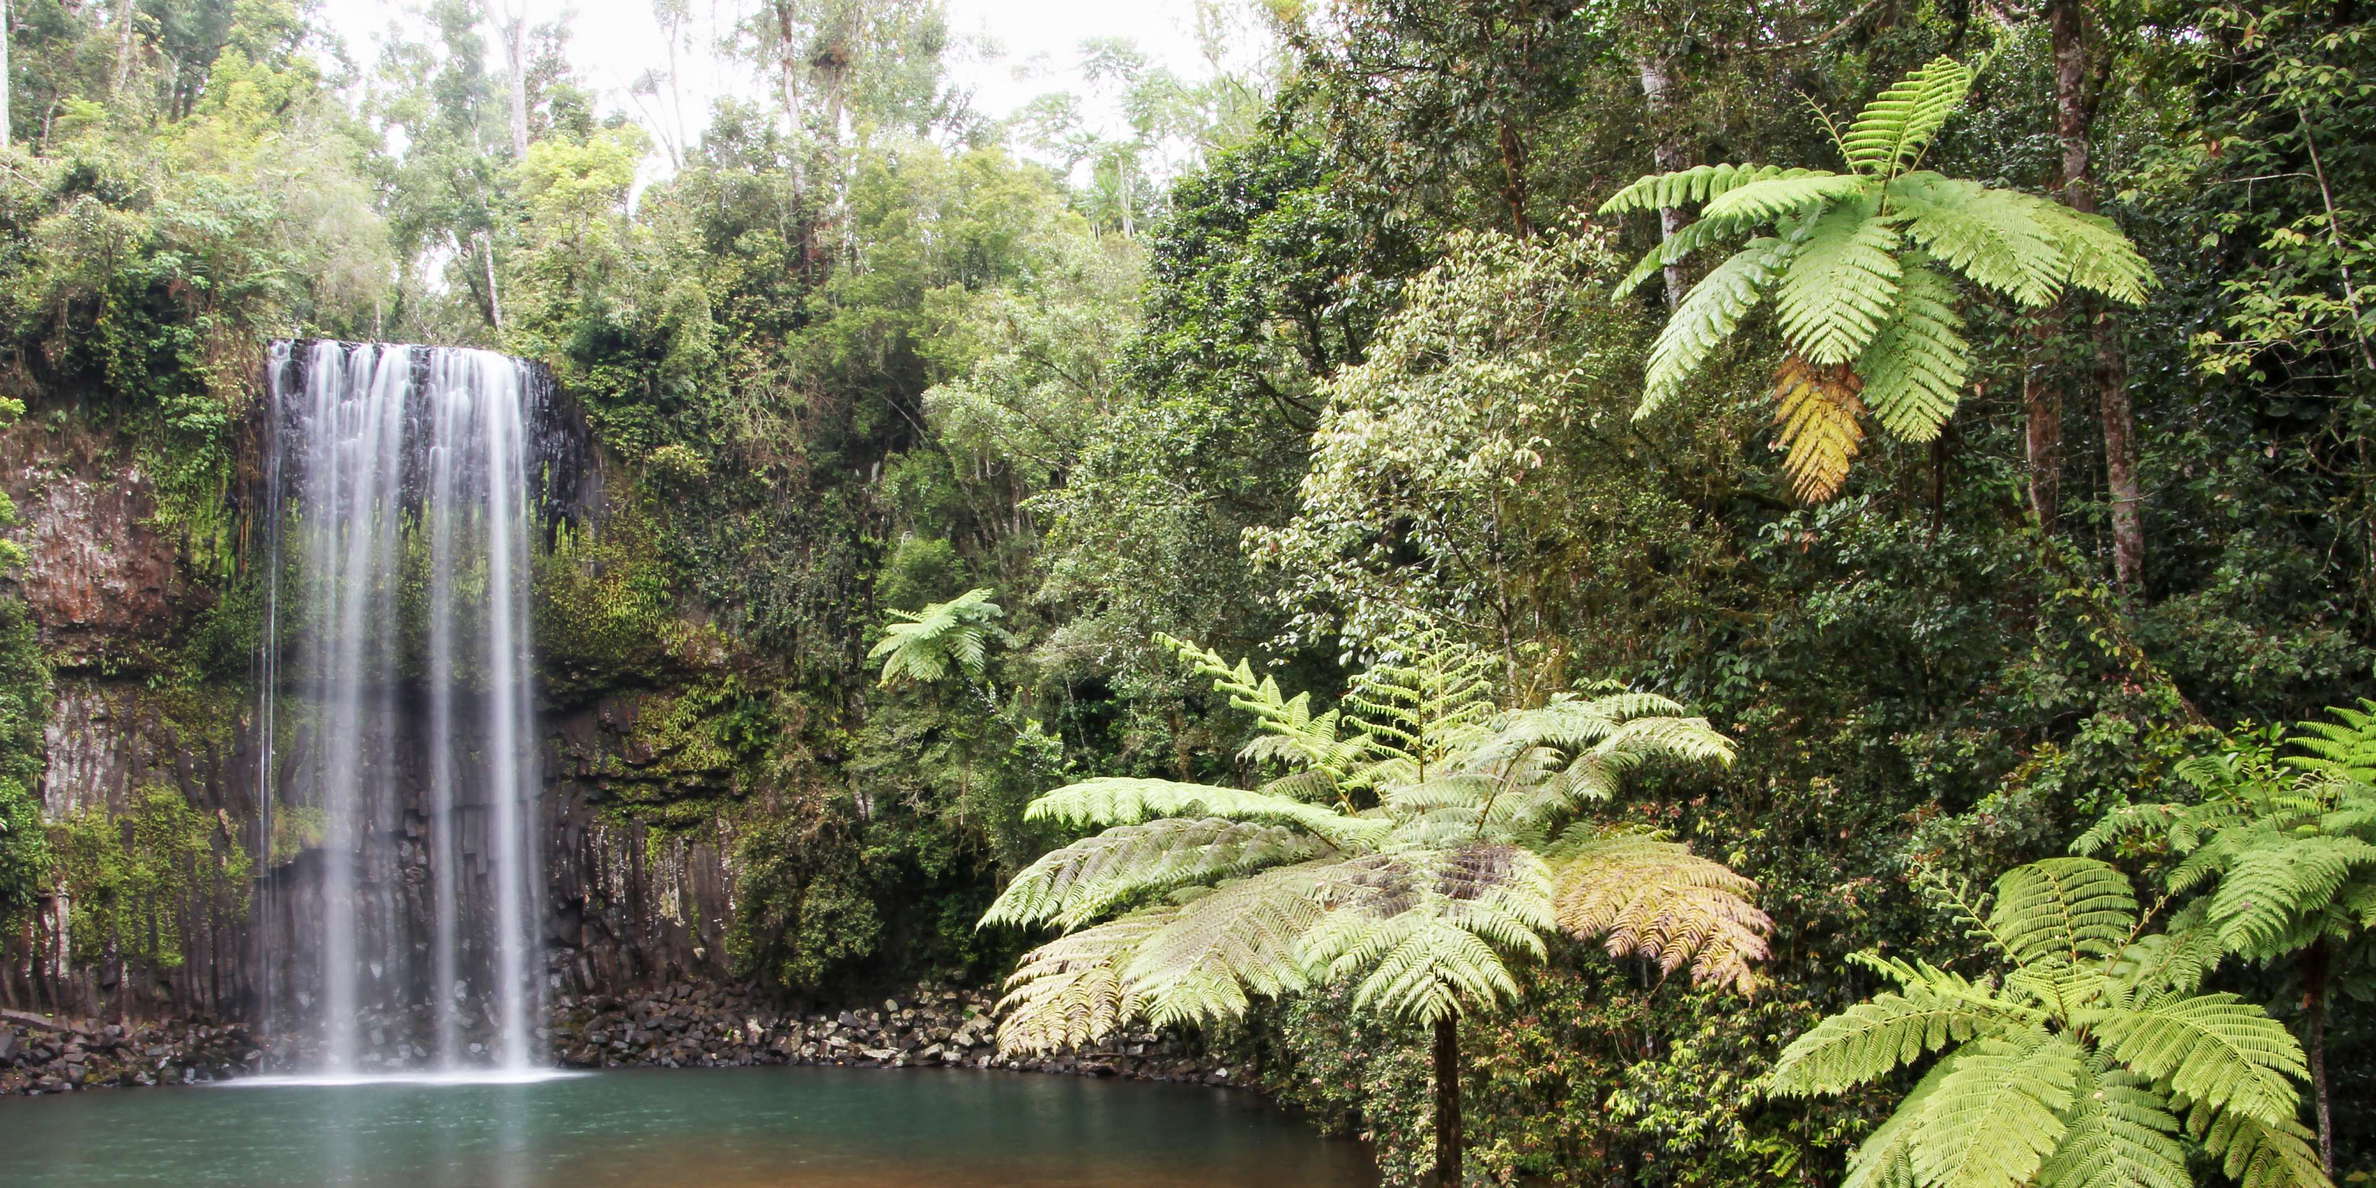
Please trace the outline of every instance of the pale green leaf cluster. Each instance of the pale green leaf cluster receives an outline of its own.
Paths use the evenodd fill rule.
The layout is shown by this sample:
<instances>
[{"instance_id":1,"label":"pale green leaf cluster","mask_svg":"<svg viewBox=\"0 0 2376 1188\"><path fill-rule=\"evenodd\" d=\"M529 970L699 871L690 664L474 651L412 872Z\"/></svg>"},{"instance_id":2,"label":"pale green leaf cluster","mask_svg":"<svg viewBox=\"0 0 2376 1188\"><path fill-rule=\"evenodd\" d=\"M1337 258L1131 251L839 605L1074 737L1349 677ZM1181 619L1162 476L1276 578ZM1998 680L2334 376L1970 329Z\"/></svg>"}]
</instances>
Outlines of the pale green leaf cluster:
<instances>
[{"instance_id":1,"label":"pale green leaf cluster","mask_svg":"<svg viewBox=\"0 0 2376 1188\"><path fill-rule=\"evenodd\" d=\"M1993 189L1917 167L1970 87L1972 70L1941 57L1892 85L1863 110L1838 143L1848 172L1720 164L1642 178L1603 204L1603 215L1703 203L1699 218L1651 250L1619 285L1623 292L1692 254L1742 236L1748 240L1685 293L1651 350L1639 415L1647 415L1685 390L1749 315L1767 300L1792 358L1807 367L1848 369L1828 387L1830 415L1810 420L1802 366L1797 415L1785 420L1777 446L1791 453L1790 470L1801 496L1817 501L1835 494L1864 435L1836 423L1869 409L1889 433L1912 442L1935 438L1963 395L1972 365L1948 271L2023 307L2045 307L2073 287L2134 305L2153 281L2144 259L2108 220L2017 191Z\"/></svg>"},{"instance_id":2,"label":"pale green leaf cluster","mask_svg":"<svg viewBox=\"0 0 2376 1188\"><path fill-rule=\"evenodd\" d=\"M893 621L885 626L883 638L869 651L868 660L882 660L881 683L886 687L902 679L932 685L955 670L976 681L983 675L990 643L1004 634L996 625L1004 610L991 600L992 590L978 587L958 597L913 611L890 610Z\"/></svg>"},{"instance_id":3,"label":"pale green leaf cluster","mask_svg":"<svg viewBox=\"0 0 2376 1188\"><path fill-rule=\"evenodd\" d=\"M1485 661L1430 634L1406 640L1354 681L1340 706L1315 714L1306 695L1287 698L1272 680L1180 640L1162 640L1260 722L1266 741L1248 753L1289 770L1258 790L1122 777L1092 779L1047 792L1026 810L1033 819L1102 830L1042 857L1004 889L982 922L1065 929L1065 934L1029 954L1009 980L1000 1035L1003 1048L1028 1052L1083 1046L1132 1023L1194 1023L1239 1016L1253 1000L1325 983L1350 986L1357 1007L1423 1023L1512 1000L1519 992L1513 961L1541 959L1552 931L1601 940L1612 954L1635 955L1703 982L1749 990L1772 922L1751 903L1754 883L1676 843L1633 833L1604 834L1576 820L1583 805L1610 796L1623 774L1647 762L1724 763L1733 757L1730 741L1665 698L1633 693L1563 697L1534 710L1501 711Z\"/></svg>"},{"instance_id":4,"label":"pale green leaf cluster","mask_svg":"<svg viewBox=\"0 0 2376 1188\"><path fill-rule=\"evenodd\" d=\"M2189 1153L2198 1149L2236 1182L2260 1188L2329 1185L2298 1113L2306 1056L2291 1034L2256 1003L2199 988L2210 964L2186 930L2148 935L2128 877L2097 859L2067 856L2016 868L1999 879L1989 911L1964 913L2009 964L1996 978L1978 981L1922 963L1863 957L1896 987L1824 1020L1788 1046L1769 1078L1771 1092L1788 1095L1837 1094L1938 1057L1912 1091L1851 1156L1849 1184L1939 1188L2129 1188L2190 1188Z\"/></svg>"}]
</instances>

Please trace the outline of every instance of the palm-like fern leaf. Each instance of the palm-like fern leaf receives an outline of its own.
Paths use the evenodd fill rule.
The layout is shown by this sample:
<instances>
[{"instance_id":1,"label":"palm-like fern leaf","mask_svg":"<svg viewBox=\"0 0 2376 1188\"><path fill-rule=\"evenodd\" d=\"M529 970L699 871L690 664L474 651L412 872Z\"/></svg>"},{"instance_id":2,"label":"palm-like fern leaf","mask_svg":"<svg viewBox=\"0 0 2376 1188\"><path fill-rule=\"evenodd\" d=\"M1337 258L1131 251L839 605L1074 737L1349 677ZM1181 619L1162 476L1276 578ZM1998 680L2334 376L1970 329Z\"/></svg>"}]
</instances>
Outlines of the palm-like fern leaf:
<instances>
[{"instance_id":1,"label":"palm-like fern leaf","mask_svg":"<svg viewBox=\"0 0 2376 1188\"><path fill-rule=\"evenodd\" d=\"M1876 1079L1939 1050L2007 1027L2007 1015L1967 996L1944 993L1930 987L1912 986L1898 992L1884 993L1827 1018L1787 1046L1767 1079L1772 1092L1797 1096L1835 1094Z\"/></svg>"},{"instance_id":2,"label":"palm-like fern leaf","mask_svg":"<svg viewBox=\"0 0 2376 1188\"><path fill-rule=\"evenodd\" d=\"M2014 1188L2031 1182L2068 1129L2064 1117L2083 1075L2084 1053L2065 1036L2034 1034L2020 1038L1987 1037L1959 1049L1950 1072L1937 1084L1924 1107L1908 1149L1908 1157L1920 1182L1962 1188Z\"/></svg>"},{"instance_id":3,"label":"palm-like fern leaf","mask_svg":"<svg viewBox=\"0 0 2376 1188\"><path fill-rule=\"evenodd\" d=\"M2244 1188L2332 1188L2310 1132L2293 1118L2272 1124L2238 1113L2216 1114L2200 1112L2188 1118L2189 1128L2218 1162L2222 1172Z\"/></svg>"},{"instance_id":4,"label":"palm-like fern leaf","mask_svg":"<svg viewBox=\"0 0 2376 1188\"><path fill-rule=\"evenodd\" d=\"M2109 957L2128 941L2137 923L2137 901L2128 878L2111 865L2088 857L2052 858L2014 869L1997 881L1995 905L1987 918L1990 931L2005 944L2015 962L2025 966L2052 961L2075 963L2082 959Z\"/></svg>"},{"instance_id":5,"label":"palm-like fern leaf","mask_svg":"<svg viewBox=\"0 0 2376 1188\"><path fill-rule=\"evenodd\" d=\"M1381 820L1353 817L1316 805L1265 792L1139 777L1099 777L1065 786L1034 799L1025 809L1025 818L1069 825L1126 826L1161 817L1209 816L1235 820L1291 823L1337 845L1352 846L1378 841L1391 826Z\"/></svg>"},{"instance_id":6,"label":"palm-like fern leaf","mask_svg":"<svg viewBox=\"0 0 2376 1188\"><path fill-rule=\"evenodd\" d=\"M2327 712L2334 721L2307 721L2299 723L2287 742L2307 754L2287 757L2287 762L2301 769L2359 784L2376 784L2376 700L2362 700L2357 707L2332 707Z\"/></svg>"},{"instance_id":7,"label":"palm-like fern leaf","mask_svg":"<svg viewBox=\"0 0 2376 1188\"><path fill-rule=\"evenodd\" d=\"M1925 261L1910 260L1902 277L1897 307L1857 361L1855 370L1864 380L1859 397L1889 432L1906 441L1927 441L1937 436L1962 396L1971 366L1969 346L1961 334L1963 320L1956 310L1953 286Z\"/></svg>"},{"instance_id":8,"label":"palm-like fern leaf","mask_svg":"<svg viewBox=\"0 0 2376 1188\"><path fill-rule=\"evenodd\" d=\"M1305 985L1305 969L1296 952L1303 936L1318 920L1323 909L1311 890L1333 864L1324 862L1279 867L1224 884L1187 902L1135 946L1123 970L1124 982L1143 1003L1147 1019L1159 1025L1207 1021L1243 1015L1251 995L1276 995Z\"/></svg>"},{"instance_id":9,"label":"palm-like fern leaf","mask_svg":"<svg viewBox=\"0 0 2376 1188\"><path fill-rule=\"evenodd\" d=\"M2315 939L2323 909L2337 902L2348 882L2376 868L2376 845L2359 837L2326 833L2299 836L2263 829L2228 864L2209 900L2209 920L2232 951L2252 956L2265 956L2294 951Z\"/></svg>"},{"instance_id":10,"label":"palm-like fern leaf","mask_svg":"<svg viewBox=\"0 0 2376 1188\"><path fill-rule=\"evenodd\" d=\"M2091 1063L2078 1087L2064 1139L2039 1173L2039 1188L2094 1188L2107 1184L2129 1188L2194 1188L2180 1134L2180 1123L2161 1094L2125 1070L2096 1067Z\"/></svg>"},{"instance_id":11,"label":"palm-like fern leaf","mask_svg":"<svg viewBox=\"0 0 2376 1188\"><path fill-rule=\"evenodd\" d=\"M1707 203L1700 218L1717 220L1720 224L1741 225L1768 222L1822 207L1839 200L1862 194L1869 187L1865 179L1856 176L1815 171L1793 171L1791 175L1759 180L1729 190Z\"/></svg>"},{"instance_id":12,"label":"palm-like fern leaf","mask_svg":"<svg viewBox=\"0 0 2376 1188\"><path fill-rule=\"evenodd\" d=\"M1774 294L1777 322L1798 357L1817 365L1847 364L1863 353L1896 306L1903 269L1896 254L1900 235L1892 220L1882 216L1870 196L1842 197L1807 222L1794 239L1794 251Z\"/></svg>"},{"instance_id":13,"label":"palm-like fern leaf","mask_svg":"<svg viewBox=\"0 0 2376 1188\"><path fill-rule=\"evenodd\" d=\"M1921 155L1969 90L1974 76L1970 68L1950 58L1939 57L1893 84L1864 108L1841 142L1842 151L1852 168L1864 175L1891 175L1910 167Z\"/></svg>"},{"instance_id":14,"label":"palm-like fern leaf","mask_svg":"<svg viewBox=\"0 0 2376 1188\"><path fill-rule=\"evenodd\" d=\"M2234 995L2220 993L2102 1008L2081 1016L2111 1056L2139 1074L2170 1086L2172 1091L2215 1111L2241 1114L2273 1125L2293 1120L2299 1096L2291 1081L2308 1075L2303 1050L2288 1031L2261 1008Z\"/></svg>"},{"instance_id":15,"label":"palm-like fern leaf","mask_svg":"<svg viewBox=\"0 0 2376 1188\"><path fill-rule=\"evenodd\" d=\"M903 677L926 685L942 679L953 668L977 680L984 670L990 640L1003 634L994 625L1004 611L989 599L994 591L979 587L951 600L926 606L917 612L890 610L896 621L886 625L883 638L869 651L868 660L883 660L880 682L887 687Z\"/></svg>"},{"instance_id":16,"label":"palm-like fern leaf","mask_svg":"<svg viewBox=\"0 0 2376 1188\"><path fill-rule=\"evenodd\" d=\"M1750 241L1690 289L1651 346L1647 367L1644 399L1635 414L1637 418L1649 415L1680 391L1756 306L1779 274L1791 249L1779 238L1763 237Z\"/></svg>"},{"instance_id":17,"label":"palm-like fern leaf","mask_svg":"<svg viewBox=\"0 0 2376 1188\"><path fill-rule=\"evenodd\" d=\"M1147 909L1059 937L1027 954L1006 982L1007 992L996 1008L1001 1016L998 1041L1001 1050L1012 1053L1042 1053L1092 1044L1117 1030L1140 1013L1141 1002L1122 980L1121 969L1139 943L1171 917L1176 907Z\"/></svg>"},{"instance_id":18,"label":"palm-like fern leaf","mask_svg":"<svg viewBox=\"0 0 2376 1188\"><path fill-rule=\"evenodd\" d=\"M1638 956L1653 960L1666 974L1690 964L1694 982L1725 985L1746 993L1756 986L1751 964L1768 957L1772 919L1754 905L1755 883L1715 861L1695 855L1684 845L1639 833L1618 833L1585 840L1565 855L1555 877L1555 908L1561 928L1579 939L1600 939L1612 957Z\"/></svg>"},{"instance_id":19,"label":"palm-like fern leaf","mask_svg":"<svg viewBox=\"0 0 2376 1188\"><path fill-rule=\"evenodd\" d=\"M1115 827L1041 856L1011 881L983 917L986 923L1027 925L1050 922L1066 927L1080 926L1121 905L1173 888L1209 884L1263 868L1317 857L1332 850L1326 842L1307 832L1280 825L1216 818L1160 819L1141 824Z\"/></svg>"},{"instance_id":20,"label":"palm-like fern leaf","mask_svg":"<svg viewBox=\"0 0 2376 1188\"><path fill-rule=\"evenodd\" d=\"M1644 177L1618 191L1598 209L1598 214L1608 214L1666 209L1703 203L1742 186L1761 181L1831 175L1824 171L1767 166L1713 164Z\"/></svg>"}]
</instances>

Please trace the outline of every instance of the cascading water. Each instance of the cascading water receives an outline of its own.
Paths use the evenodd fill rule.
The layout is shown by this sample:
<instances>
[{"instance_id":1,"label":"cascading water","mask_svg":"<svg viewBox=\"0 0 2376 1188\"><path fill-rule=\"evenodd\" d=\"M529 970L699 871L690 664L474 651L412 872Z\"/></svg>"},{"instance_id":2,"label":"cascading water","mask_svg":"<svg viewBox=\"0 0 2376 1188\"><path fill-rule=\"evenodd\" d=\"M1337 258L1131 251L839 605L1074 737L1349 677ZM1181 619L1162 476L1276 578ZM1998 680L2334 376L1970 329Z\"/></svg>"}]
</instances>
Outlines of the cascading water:
<instances>
[{"instance_id":1,"label":"cascading water","mask_svg":"<svg viewBox=\"0 0 2376 1188\"><path fill-rule=\"evenodd\" d=\"M489 351L315 341L274 345L267 368L275 431L266 473L273 562L263 661L262 733L266 852L306 872L285 912L292 952L267 955L267 1023L319 1039L319 1072L343 1077L368 1070L525 1071L538 1062L537 789L528 584L536 490L551 479L535 424L550 392L539 368Z\"/></svg>"}]
</instances>

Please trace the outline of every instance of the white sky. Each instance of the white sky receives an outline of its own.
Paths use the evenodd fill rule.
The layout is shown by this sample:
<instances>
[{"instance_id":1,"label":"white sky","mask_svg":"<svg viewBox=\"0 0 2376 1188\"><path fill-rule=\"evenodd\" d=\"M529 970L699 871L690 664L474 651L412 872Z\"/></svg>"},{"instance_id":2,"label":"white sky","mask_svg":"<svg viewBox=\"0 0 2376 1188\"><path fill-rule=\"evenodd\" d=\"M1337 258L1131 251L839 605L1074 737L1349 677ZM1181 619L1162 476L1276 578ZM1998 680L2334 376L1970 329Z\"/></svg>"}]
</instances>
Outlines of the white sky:
<instances>
[{"instance_id":1,"label":"white sky","mask_svg":"<svg viewBox=\"0 0 2376 1188\"><path fill-rule=\"evenodd\" d=\"M1068 90L1081 95L1092 122L1108 135L1121 130L1115 113L1096 110L1076 68L1083 40L1115 36L1133 41L1156 62L1189 79L1211 78L1215 67L1204 60L1195 40L1196 0L944 0L959 43L948 57L952 80L974 93L974 110L993 118L1005 116L1039 94ZM532 26L563 18L570 28L570 58L598 95L601 109L632 113L666 141L670 117L652 96L633 96L630 85L640 74L667 66L666 40L647 0L484 0L489 12L524 11ZM701 51L756 0L691 0L694 52L677 63L684 133L695 138L707 123L708 100L752 86L748 65L703 57ZM345 41L357 64L369 69L390 29L399 25L415 38L426 25L414 0L322 0L320 12ZM995 58L972 47L986 42L998 48ZM490 64L500 68L501 59L490 42Z\"/></svg>"}]
</instances>

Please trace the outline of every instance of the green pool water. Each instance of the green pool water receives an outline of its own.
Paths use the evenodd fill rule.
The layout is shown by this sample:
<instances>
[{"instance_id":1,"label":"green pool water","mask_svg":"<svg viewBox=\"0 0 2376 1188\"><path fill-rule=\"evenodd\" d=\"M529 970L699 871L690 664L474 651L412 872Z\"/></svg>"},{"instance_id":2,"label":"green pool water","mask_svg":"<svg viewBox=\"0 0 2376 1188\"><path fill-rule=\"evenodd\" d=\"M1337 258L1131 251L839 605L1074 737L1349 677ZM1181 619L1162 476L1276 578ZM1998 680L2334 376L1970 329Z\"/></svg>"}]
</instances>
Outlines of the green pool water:
<instances>
[{"instance_id":1,"label":"green pool water","mask_svg":"<svg viewBox=\"0 0 2376 1188\"><path fill-rule=\"evenodd\" d=\"M1138 1188L1178 1185L1374 1185L1376 1172L1359 1144L1322 1139L1247 1095L1194 1087L981 1071L784 1069L628 1070L518 1084L233 1085L102 1091L0 1101L0 1181L15 1187L127 1184L287 1186L339 1183L427 1188L606 1188L619 1185L1121 1185Z\"/></svg>"}]
</instances>

